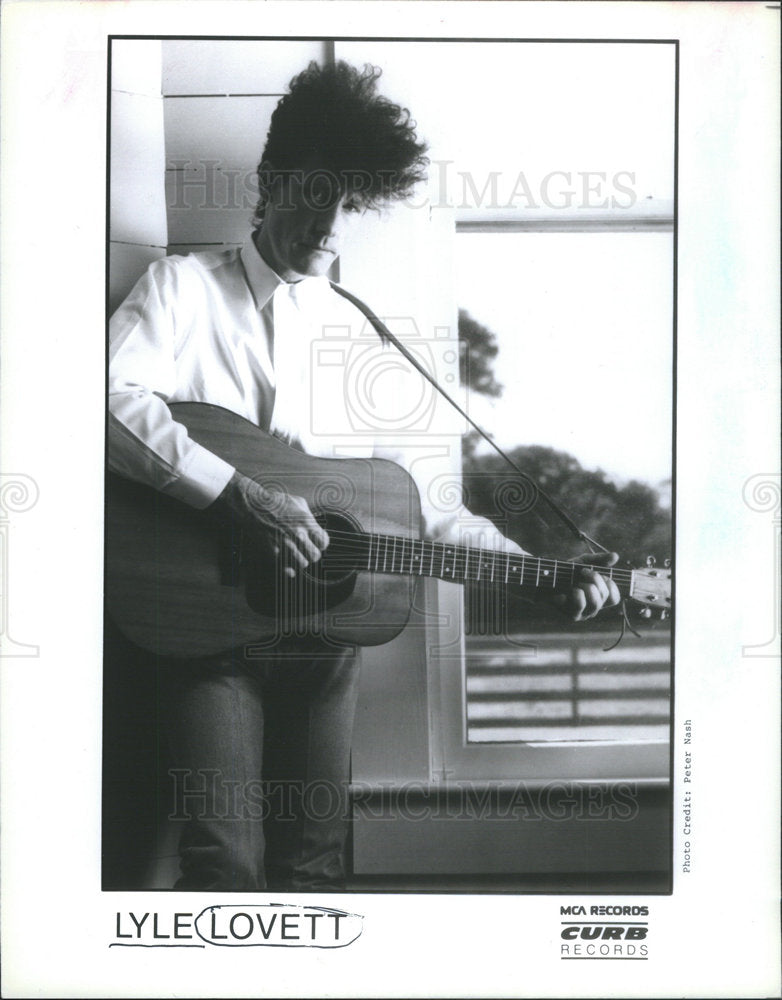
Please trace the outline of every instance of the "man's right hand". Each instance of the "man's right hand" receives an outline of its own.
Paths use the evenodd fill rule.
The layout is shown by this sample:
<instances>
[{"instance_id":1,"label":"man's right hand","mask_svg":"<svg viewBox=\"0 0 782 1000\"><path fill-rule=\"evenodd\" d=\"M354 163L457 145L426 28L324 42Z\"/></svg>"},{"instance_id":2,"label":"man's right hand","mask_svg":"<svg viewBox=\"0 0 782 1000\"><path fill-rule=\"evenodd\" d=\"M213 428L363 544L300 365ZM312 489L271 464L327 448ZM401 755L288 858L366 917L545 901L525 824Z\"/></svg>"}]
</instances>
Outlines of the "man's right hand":
<instances>
[{"instance_id":1,"label":"man's right hand","mask_svg":"<svg viewBox=\"0 0 782 1000\"><path fill-rule=\"evenodd\" d=\"M306 501L301 497L267 488L235 471L231 479L215 502L227 509L236 520L247 530L255 541L284 562L284 573L294 577L296 572L319 560L329 543L328 535L316 520Z\"/></svg>"}]
</instances>

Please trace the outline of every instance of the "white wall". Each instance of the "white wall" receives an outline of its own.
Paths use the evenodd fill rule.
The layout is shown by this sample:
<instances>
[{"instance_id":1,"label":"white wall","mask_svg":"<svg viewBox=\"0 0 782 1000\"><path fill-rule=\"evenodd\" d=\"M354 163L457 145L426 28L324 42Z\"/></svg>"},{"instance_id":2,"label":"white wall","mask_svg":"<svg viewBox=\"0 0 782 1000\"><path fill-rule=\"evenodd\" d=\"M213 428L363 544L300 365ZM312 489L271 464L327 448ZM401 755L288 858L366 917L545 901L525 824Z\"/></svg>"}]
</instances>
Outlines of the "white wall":
<instances>
[{"instance_id":1,"label":"white wall","mask_svg":"<svg viewBox=\"0 0 782 1000\"><path fill-rule=\"evenodd\" d=\"M161 68L161 42L154 40L114 40L111 53L110 243L110 278L109 305L110 313L119 304L149 264L155 259L164 255L168 240L163 181L164 159L163 106L160 86Z\"/></svg>"}]
</instances>

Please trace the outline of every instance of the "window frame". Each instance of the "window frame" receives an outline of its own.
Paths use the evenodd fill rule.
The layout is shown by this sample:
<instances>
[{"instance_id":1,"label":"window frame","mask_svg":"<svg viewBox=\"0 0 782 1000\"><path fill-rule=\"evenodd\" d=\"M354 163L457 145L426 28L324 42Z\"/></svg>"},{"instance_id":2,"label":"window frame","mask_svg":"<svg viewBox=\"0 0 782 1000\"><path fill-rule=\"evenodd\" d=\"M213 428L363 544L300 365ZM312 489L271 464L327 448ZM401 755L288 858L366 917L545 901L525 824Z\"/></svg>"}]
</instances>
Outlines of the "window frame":
<instances>
[{"instance_id":1,"label":"window frame","mask_svg":"<svg viewBox=\"0 0 782 1000\"><path fill-rule=\"evenodd\" d=\"M459 646L441 644L436 621L455 616L461 624L464 620L464 600L462 588L445 582L430 588L427 604L432 610L427 639L430 704L430 771L433 782L460 780L501 782L518 780L523 774L525 786L535 787L557 781L597 782L626 781L666 787L670 780L670 739L613 741L599 740L556 740L544 743L515 741L481 744L467 742L466 672L467 659L463 626ZM468 218L456 216L454 239L461 233L502 233L675 232L673 204L659 201L642 212L625 211L596 219L573 217L540 217L530 220L492 218L490 213L470 212ZM670 668L673 681L674 636L672 631ZM671 686L671 724L673 711L673 682Z\"/></svg>"}]
</instances>

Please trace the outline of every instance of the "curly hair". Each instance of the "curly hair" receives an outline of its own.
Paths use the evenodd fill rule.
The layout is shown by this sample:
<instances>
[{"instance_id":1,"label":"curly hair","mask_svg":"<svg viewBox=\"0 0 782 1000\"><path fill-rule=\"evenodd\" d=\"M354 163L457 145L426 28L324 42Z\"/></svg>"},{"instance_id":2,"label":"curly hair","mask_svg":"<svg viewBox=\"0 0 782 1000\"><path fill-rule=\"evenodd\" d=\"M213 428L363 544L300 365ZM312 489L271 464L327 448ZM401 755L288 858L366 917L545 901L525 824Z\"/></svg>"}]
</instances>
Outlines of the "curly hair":
<instances>
[{"instance_id":1,"label":"curly hair","mask_svg":"<svg viewBox=\"0 0 782 1000\"><path fill-rule=\"evenodd\" d=\"M339 178L342 186L353 188L365 207L375 207L386 202L405 198L426 175L426 143L418 139L410 112L377 93L376 84L383 70L367 63L361 70L342 61L323 67L314 61L291 81L288 93L282 97L273 112L264 150L257 170L261 193L267 187L266 163L275 171L297 170L311 163ZM255 212L254 223L257 227L263 220L264 200L263 193Z\"/></svg>"}]
</instances>

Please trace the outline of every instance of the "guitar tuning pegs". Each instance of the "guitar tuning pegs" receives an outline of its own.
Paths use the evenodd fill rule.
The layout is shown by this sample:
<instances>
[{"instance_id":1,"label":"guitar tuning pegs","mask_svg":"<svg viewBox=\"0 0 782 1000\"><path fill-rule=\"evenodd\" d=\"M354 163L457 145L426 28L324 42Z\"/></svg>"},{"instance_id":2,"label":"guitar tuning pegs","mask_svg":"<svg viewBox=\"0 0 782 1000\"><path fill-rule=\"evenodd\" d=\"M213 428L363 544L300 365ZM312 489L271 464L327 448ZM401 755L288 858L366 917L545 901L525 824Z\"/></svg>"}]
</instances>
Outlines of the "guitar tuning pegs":
<instances>
[{"instance_id":1,"label":"guitar tuning pegs","mask_svg":"<svg viewBox=\"0 0 782 1000\"><path fill-rule=\"evenodd\" d=\"M656 560L654 556L648 555L646 561L646 565L651 568L656 566Z\"/></svg>"},{"instance_id":2,"label":"guitar tuning pegs","mask_svg":"<svg viewBox=\"0 0 782 1000\"><path fill-rule=\"evenodd\" d=\"M664 561L664 567L666 568L670 568L671 566L671 559L667 557Z\"/></svg>"},{"instance_id":3,"label":"guitar tuning pegs","mask_svg":"<svg viewBox=\"0 0 782 1000\"><path fill-rule=\"evenodd\" d=\"M666 609L662 609L660 613L660 620L663 621L667 619L668 617L668 613Z\"/></svg>"},{"instance_id":4,"label":"guitar tuning pegs","mask_svg":"<svg viewBox=\"0 0 782 1000\"><path fill-rule=\"evenodd\" d=\"M647 607L643 607L639 612L640 616L647 619L651 617L652 613L651 609Z\"/></svg>"}]
</instances>

